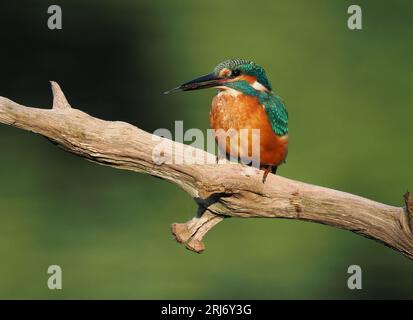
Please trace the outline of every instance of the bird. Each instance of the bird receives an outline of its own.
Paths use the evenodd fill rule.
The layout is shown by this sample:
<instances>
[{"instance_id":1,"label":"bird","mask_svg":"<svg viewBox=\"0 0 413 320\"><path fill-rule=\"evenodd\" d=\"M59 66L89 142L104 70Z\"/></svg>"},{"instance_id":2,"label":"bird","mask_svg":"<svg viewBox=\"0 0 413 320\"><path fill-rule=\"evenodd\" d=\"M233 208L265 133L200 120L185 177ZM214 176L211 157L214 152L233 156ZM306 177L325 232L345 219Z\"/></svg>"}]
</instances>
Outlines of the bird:
<instances>
[{"instance_id":1,"label":"bird","mask_svg":"<svg viewBox=\"0 0 413 320\"><path fill-rule=\"evenodd\" d=\"M184 83L177 87L163 93L168 94L181 91L189 91L215 87L219 91L213 98L209 118L210 126L213 130L215 140L221 152L226 158L237 159L250 159L253 152L252 142L254 134L259 134L259 149L253 159L258 160L260 168L263 172L262 182L265 183L267 176L270 172L276 174L278 166L286 162L288 151L288 112L282 99L273 90L264 70L261 66L250 60L237 58L225 60L217 65L212 72ZM238 134L243 129L248 129L248 143L242 146L238 142L238 148L232 148L227 136L220 136L231 130ZM258 155L260 159L255 159ZM217 155L217 163L219 159Z\"/></svg>"}]
</instances>

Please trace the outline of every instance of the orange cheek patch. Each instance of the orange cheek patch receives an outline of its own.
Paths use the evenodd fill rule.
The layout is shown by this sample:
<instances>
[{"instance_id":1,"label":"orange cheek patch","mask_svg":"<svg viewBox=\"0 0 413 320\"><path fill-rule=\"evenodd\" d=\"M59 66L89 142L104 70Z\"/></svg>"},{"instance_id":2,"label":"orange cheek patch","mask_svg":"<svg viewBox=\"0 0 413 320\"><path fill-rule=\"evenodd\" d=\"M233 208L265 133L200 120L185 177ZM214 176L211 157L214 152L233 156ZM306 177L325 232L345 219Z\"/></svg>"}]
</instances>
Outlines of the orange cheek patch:
<instances>
[{"instance_id":1,"label":"orange cheek patch","mask_svg":"<svg viewBox=\"0 0 413 320\"><path fill-rule=\"evenodd\" d=\"M236 80L243 80L249 82L251 84L255 82L256 81L256 77L249 75L242 75L238 77L237 76Z\"/></svg>"}]
</instances>

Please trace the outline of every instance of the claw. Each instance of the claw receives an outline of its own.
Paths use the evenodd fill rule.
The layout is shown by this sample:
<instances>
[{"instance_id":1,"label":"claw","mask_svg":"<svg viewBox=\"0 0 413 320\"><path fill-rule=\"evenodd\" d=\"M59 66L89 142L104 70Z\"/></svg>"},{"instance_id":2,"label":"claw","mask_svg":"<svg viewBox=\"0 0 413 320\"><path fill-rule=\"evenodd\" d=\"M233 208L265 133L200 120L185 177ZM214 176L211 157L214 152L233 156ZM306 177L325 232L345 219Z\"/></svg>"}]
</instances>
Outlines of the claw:
<instances>
[{"instance_id":1,"label":"claw","mask_svg":"<svg viewBox=\"0 0 413 320\"><path fill-rule=\"evenodd\" d=\"M264 171L263 176L262 182L265 183L266 180L268 175L272 170L272 166L266 166Z\"/></svg>"}]
</instances>

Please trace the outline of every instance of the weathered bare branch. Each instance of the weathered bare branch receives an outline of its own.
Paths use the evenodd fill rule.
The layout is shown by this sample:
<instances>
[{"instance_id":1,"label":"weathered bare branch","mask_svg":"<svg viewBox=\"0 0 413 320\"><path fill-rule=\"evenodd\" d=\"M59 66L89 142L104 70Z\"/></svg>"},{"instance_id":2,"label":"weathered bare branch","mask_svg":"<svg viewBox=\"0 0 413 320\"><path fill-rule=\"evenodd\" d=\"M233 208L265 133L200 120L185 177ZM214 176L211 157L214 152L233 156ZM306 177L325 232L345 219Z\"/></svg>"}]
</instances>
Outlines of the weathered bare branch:
<instances>
[{"instance_id":1,"label":"weathered bare branch","mask_svg":"<svg viewBox=\"0 0 413 320\"><path fill-rule=\"evenodd\" d=\"M0 122L12 126L37 133L51 140L65 150L94 162L122 169L153 175L176 184L192 196L199 206L199 211L195 218L183 224L172 224L172 230L177 241L185 244L187 248L199 253L204 250L202 239L209 229L226 217L259 217L296 219L315 222L349 230L382 243L413 259L413 243L412 224L413 207L410 195L405 196L406 208L387 205L347 193L287 179L280 176L269 175L265 184L262 183L262 172L239 164L214 164L216 156L172 141L161 139L172 147L171 151L165 150L164 158L176 161L165 161L160 164L153 159L152 151L159 142L154 136L125 122L100 120L70 106L59 86L52 81L54 99L52 109L33 108L20 105L4 97L0 97ZM196 157L196 163L207 162L212 164L198 165L180 164L184 153L193 153ZM183 153L173 152L181 148Z\"/></svg>"}]
</instances>

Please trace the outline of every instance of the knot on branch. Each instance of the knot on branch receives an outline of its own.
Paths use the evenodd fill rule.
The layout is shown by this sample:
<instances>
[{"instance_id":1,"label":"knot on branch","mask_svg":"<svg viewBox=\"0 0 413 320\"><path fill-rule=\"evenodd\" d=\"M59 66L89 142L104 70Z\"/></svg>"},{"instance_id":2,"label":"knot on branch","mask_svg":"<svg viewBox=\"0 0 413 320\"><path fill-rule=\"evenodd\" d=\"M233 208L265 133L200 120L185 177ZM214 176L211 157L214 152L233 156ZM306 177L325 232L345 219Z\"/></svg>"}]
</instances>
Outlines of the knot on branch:
<instances>
[{"instance_id":1,"label":"knot on branch","mask_svg":"<svg viewBox=\"0 0 413 320\"><path fill-rule=\"evenodd\" d=\"M405 205L406 215L407 213L408 224L411 232L413 233L413 200L409 191L407 191L404 195Z\"/></svg>"},{"instance_id":2,"label":"knot on branch","mask_svg":"<svg viewBox=\"0 0 413 320\"><path fill-rule=\"evenodd\" d=\"M53 107L51 107L55 110L59 110L70 109L71 107L66 98L63 92L57 82L51 81L50 80L53 96Z\"/></svg>"}]
</instances>

